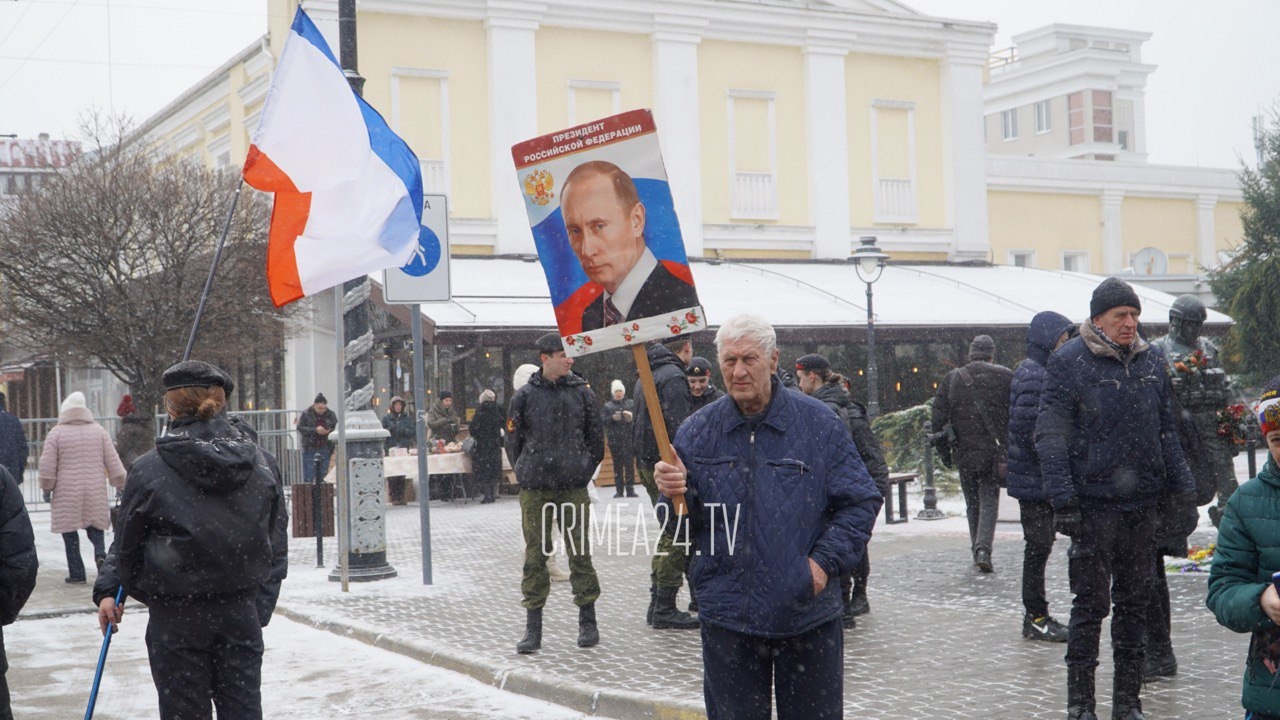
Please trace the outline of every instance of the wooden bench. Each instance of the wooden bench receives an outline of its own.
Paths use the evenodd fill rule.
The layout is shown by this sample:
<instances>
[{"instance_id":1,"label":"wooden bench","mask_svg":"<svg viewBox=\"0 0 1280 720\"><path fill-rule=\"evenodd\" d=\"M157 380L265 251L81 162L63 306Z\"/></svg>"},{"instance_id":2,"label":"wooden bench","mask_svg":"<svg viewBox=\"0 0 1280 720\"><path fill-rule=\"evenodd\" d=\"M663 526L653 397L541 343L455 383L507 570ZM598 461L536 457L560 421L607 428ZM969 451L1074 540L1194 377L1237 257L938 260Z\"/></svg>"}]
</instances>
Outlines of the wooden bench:
<instances>
[{"instance_id":1,"label":"wooden bench","mask_svg":"<svg viewBox=\"0 0 1280 720\"><path fill-rule=\"evenodd\" d=\"M919 473L894 473L890 472L888 477L889 485L889 491L886 495L884 504L885 520L887 524L896 524L908 522L907 503L907 491L906 484L919 478ZM898 502L899 507L898 518L894 518L894 488L895 484L897 488Z\"/></svg>"}]
</instances>

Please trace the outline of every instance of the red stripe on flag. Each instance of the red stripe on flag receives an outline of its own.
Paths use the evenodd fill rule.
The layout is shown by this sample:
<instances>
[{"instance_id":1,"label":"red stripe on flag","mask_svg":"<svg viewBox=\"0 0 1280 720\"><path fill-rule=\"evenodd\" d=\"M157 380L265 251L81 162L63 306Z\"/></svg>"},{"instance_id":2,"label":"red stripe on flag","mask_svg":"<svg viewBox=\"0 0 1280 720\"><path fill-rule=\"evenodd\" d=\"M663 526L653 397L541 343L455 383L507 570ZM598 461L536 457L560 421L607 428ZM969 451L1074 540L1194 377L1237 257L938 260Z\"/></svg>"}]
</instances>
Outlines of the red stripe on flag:
<instances>
[{"instance_id":1,"label":"red stripe on flag","mask_svg":"<svg viewBox=\"0 0 1280 720\"><path fill-rule=\"evenodd\" d=\"M582 332L582 315L585 309L589 305L605 291L598 283L588 282L579 287L574 293L555 307L558 328L562 336L574 335Z\"/></svg>"},{"instance_id":2,"label":"red stripe on flag","mask_svg":"<svg viewBox=\"0 0 1280 720\"><path fill-rule=\"evenodd\" d=\"M266 271L272 301L277 308L304 297L297 266L294 244L307 225L312 193L299 193L290 177L255 146L251 145L244 167L244 180L257 189L275 193L269 236Z\"/></svg>"},{"instance_id":3,"label":"red stripe on flag","mask_svg":"<svg viewBox=\"0 0 1280 720\"><path fill-rule=\"evenodd\" d=\"M674 276L692 286L695 284L691 273L690 267L686 264L668 260L662 260L661 262L666 269Z\"/></svg>"}]
</instances>

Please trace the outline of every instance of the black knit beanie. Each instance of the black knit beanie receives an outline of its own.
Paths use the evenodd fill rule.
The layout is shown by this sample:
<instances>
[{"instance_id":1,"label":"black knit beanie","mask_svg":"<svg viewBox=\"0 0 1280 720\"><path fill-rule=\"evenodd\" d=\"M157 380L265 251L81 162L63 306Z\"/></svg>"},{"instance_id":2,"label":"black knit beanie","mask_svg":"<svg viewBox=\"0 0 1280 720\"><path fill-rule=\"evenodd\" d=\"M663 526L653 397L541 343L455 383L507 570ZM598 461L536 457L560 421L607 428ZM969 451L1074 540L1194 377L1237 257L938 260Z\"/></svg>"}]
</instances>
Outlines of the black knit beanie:
<instances>
[{"instance_id":1,"label":"black knit beanie","mask_svg":"<svg viewBox=\"0 0 1280 720\"><path fill-rule=\"evenodd\" d=\"M1141 311L1141 305L1138 295L1128 283L1115 277L1108 277L1093 292L1090 305L1090 318L1095 318L1113 308L1123 306L1133 307Z\"/></svg>"}]
</instances>

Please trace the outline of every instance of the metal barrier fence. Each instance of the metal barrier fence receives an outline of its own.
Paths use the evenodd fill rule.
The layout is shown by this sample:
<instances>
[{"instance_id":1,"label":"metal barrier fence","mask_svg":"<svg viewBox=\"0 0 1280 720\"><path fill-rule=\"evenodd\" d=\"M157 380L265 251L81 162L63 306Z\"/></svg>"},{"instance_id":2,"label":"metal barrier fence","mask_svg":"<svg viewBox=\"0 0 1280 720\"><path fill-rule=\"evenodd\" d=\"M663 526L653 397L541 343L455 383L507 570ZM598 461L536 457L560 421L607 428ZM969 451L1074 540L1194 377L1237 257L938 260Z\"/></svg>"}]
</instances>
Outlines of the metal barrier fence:
<instances>
[{"instance_id":1,"label":"metal barrier fence","mask_svg":"<svg viewBox=\"0 0 1280 720\"><path fill-rule=\"evenodd\" d=\"M233 413L241 418L258 433L258 444L278 459L286 487L302 480L301 455L295 424L302 411L290 410L248 411ZM22 419L21 421L28 443L28 457L25 477L20 479L27 508L31 511L43 511L49 508L38 485L39 462L45 439L50 431L58 422L57 418ZM94 418L115 439L121 424L120 417ZM156 436L163 434L168 416L158 414L155 419Z\"/></svg>"}]
</instances>

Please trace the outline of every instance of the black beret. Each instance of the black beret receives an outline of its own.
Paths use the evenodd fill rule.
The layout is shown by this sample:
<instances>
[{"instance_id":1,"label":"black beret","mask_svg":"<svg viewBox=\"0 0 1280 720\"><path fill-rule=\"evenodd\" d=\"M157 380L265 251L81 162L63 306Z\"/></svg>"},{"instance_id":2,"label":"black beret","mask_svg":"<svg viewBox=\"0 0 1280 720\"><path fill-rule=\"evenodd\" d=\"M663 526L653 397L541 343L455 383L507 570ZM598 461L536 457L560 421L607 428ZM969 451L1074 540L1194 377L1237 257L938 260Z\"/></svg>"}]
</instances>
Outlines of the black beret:
<instances>
[{"instance_id":1,"label":"black beret","mask_svg":"<svg viewBox=\"0 0 1280 720\"><path fill-rule=\"evenodd\" d=\"M207 362L195 360L181 362L172 366L165 371L162 376L162 384L166 392L171 390L188 387L226 387L227 376L221 369Z\"/></svg>"},{"instance_id":2,"label":"black beret","mask_svg":"<svg viewBox=\"0 0 1280 720\"><path fill-rule=\"evenodd\" d=\"M830 370L831 366L827 358L820 354L813 353L805 355L797 359L795 365L795 369L811 372Z\"/></svg>"},{"instance_id":3,"label":"black beret","mask_svg":"<svg viewBox=\"0 0 1280 720\"><path fill-rule=\"evenodd\" d=\"M700 356L696 356L691 358L690 362L686 369L686 375L690 377L710 377L712 368L710 362L706 359Z\"/></svg>"},{"instance_id":4,"label":"black beret","mask_svg":"<svg viewBox=\"0 0 1280 720\"><path fill-rule=\"evenodd\" d=\"M453 396L452 392L448 390L442 390L439 394L439 399L442 400L447 399L451 399Z\"/></svg>"},{"instance_id":5,"label":"black beret","mask_svg":"<svg viewBox=\"0 0 1280 720\"><path fill-rule=\"evenodd\" d=\"M537 339L536 344L540 354L552 354L565 349L560 335L556 332L550 332L543 335Z\"/></svg>"}]
</instances>

